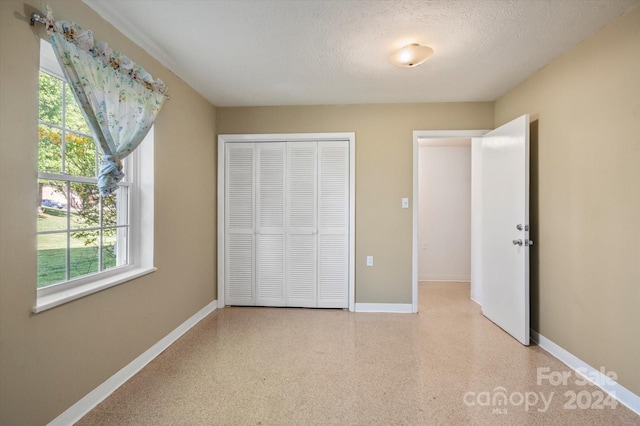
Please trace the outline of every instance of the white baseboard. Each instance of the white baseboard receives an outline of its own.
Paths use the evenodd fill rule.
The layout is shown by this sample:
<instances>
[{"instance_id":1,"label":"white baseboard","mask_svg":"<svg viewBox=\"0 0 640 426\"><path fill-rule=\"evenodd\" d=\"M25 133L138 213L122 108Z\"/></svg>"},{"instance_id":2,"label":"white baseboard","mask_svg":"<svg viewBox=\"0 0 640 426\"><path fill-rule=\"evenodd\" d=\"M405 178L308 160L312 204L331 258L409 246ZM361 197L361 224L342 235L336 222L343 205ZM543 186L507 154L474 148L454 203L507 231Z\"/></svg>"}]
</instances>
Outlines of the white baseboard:
<instances>
[{"instance_id":1,"label":"white baseboard","mask_svg":"<svg viewBox=\"0 0 640 426\"><path fill-rule=\"evenodd\" d=\"M640 416L640 397L616 382L610 379L599 370L594 368L550 340L531 329L531 339L542 348L572 369L579 375L599 387L628 408Z\"/></svg>"},{"instance_id":2,"label":"white baseboard","mask_svg":"<svg viewBox=\"0 0 640 426\"><path fill-rule=\"evenodd\" d=\"M460 279L419 279L419 282L460 282L469 283L471 282L469 278L467 277L468 278Z\"/></svg>"},{"instance_id":3,"label":"white baseboard","mask_svg":"<svg viewBox=\"0 0 640 426\"><path fill-rule=\"evenodd\" d=\"M411 303L407 304L378 303L377 303L355 303L355 312L364 312L387 313L412 313L413 306Z\"/></svg>"},{"instance_id":4,"label":"white baseboard","mask_svg":"<svg viewBox=\"0 0 640 426\"><path fill-rule=\"evenodd\" d=\"M110 395L123 384L137 373L185 333L205 317L216 309L218 302L214 300L199 311L150 348L127 365L61 414L49 423L48 426L67 426L75 423Z\"/></svg>"}]
</instances>

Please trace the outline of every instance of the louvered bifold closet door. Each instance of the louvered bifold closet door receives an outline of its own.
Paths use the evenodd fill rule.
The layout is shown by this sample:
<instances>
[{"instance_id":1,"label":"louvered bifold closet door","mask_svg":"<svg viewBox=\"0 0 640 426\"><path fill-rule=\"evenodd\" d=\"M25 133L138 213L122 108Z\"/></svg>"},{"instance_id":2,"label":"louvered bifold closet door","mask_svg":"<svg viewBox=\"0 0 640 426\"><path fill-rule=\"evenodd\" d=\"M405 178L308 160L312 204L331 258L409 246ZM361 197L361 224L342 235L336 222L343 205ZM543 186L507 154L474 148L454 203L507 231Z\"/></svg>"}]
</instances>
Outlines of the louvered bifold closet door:
<instances>
[{"instance_id":1,"label":"louvered bifold closet door","mask_svg":"<svg viewBox=\"0 0 640 426\"><path fill-rule=\"evenodd\" d=\"M347 141L320 141L318 145L318 299L317 306L323 308L348 308L349 232L349 149Z\"/></svg>"},{"instance_id":2,"label":"louvered bifold closet door","mask_svg":"<svg viewBox=\"0 0 640 426\"><path fill-rule=\"evenodd\" d=\"M225 304L230 305L255 305L255 277L254 273L255 243L254 227L255 219L255 145L251 143L227 144L226 154L225 177L225 266Z\"/></svg>"},{"instance_id":3,"label":"louvered bifold closet door","mask_svg":"<svg viewBox=\"0 0 640 426\"><path fill-rule=\"evenodd\" d=\"M286 146L285 142L256 143L257 162L256 179L256 211L257 225L255 230L256 236L256 305L265 306L285 306L284 280L285 276L284 265L284 252L285 242L284 237L285 172Z\"/></svg>"},{"instance_id":4,"label":"louvered bifold closet door","mask_svg":"<svg viewBox=\"0 0 640 426\"><path fill-rule=\"evenodd\" d=\"M287 174L286 219L287 238L286 243L286 305L300 307L317 307L317 151L317 142L296 142L287 144Z\"/></svg>"}]
</instances>

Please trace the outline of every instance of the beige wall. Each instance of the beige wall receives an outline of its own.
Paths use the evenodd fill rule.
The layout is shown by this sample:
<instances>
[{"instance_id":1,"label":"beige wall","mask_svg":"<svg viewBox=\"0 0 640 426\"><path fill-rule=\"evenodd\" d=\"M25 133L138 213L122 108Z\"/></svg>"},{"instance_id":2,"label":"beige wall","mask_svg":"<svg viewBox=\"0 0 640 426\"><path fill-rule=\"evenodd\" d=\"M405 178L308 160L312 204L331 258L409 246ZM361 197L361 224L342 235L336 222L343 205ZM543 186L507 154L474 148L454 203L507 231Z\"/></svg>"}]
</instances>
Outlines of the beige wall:
<instances>
[{"instance_id":1,"label":"beige wall","mask_svg":"<svg viewBox=\"0 0 640 426\"><path fill-rule=\"evenodd\" d=\"M0 425L42 425L56 417L215 298L215 110L211 105L175 76L103 20L80 1L2 1L0 6L0 225ZM36 315L30 313L36 299L36 159L39 42L35 31L41 34L42 26L30 27L27 19L34 7L43 8L45 3L52 4L56 18L72 20L94 31L96 37L107 41L167 83L171 97L160 114L155 129L155 260L158 271L149 275Z\"/></svg>"},{"instance_id":2,"label":"beige wall","mask_svg":"<svg viewBox=\"0 0 640 426\"><path fill-rule=\"evenodd\" d=\"M496 126L524 113L529 113L538 119L537 162L537 215L538 225L536 245L538 268L532 290L538 300L532 311L532 326L544 336L596 368L603 367L618 374L620 383L640 395L640 61L640 7L634 10L544 68L496 101Z\"/></svg>"},{"instance_id":3,"label":"beige wall","mask_svg":"<svg viewBox=\"0 0 640 426\"><path fill-rule=\"evenodd\" d=\"M217 130L219 134L236 133L353 132L356 136L356 303L412 303L412 209L401 209L401 197L412 198L413 160L413 130L451 130L488 129L493 127L493 103L442 103L438 104L412 104L231 108L217 108ZM374 267L365 267L366 255L374 255Z\"/></svg>"}]
</instances>

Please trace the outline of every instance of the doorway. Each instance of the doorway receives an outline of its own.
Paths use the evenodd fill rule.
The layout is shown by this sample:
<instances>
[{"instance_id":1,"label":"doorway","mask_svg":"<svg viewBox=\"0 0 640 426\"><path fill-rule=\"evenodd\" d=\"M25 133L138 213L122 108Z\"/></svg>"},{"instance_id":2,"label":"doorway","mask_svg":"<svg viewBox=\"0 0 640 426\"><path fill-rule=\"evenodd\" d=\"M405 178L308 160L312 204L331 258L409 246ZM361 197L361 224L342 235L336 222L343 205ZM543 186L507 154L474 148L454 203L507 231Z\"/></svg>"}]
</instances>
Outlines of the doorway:
<instances>
[{"instance_id":1,"label":"doorway","mask_svg":"<svg viewBox=\"0 0 640 426\"><path fill-rule=\"evenodd\" d=\"M418 312L418 283L421 278L420 273L420 264L428 260L429 255L433 254L431 261L435 260L443 253L437 253L433 250L429 250L430 243L420 231L420 197L425 195L421 188L420 175L421 161L421 150L431 148L441 148L445 150L449 147L462 146L468 145L471 149L470 176L472 185L476 185L474 175L477 171L480 159L476 156L478 147L473 148L476 143L473 139L480 137L488 131L485 130L474 130L470 131L414 131L413 139L413 210L413 269L412 273L413 283L413 307L413 312ZM467 238L470 243L468 278L471 282L471 298L478 301L480 281L474 264L474 246L479 244L477 236L479 225L475 223L474 208L477 208L477 201L472 198L469 201L471 214ZM451 264L434 272L443 280L454 280L453 274L449 273L449 279L445 278L447 270L452 271ZM455 250L455 245L449 245L448 252ZM439 239L447 239L447 235L442 235ZM456 225L448 222L447 226L452 227ZM473 191L473 187L471 194L479 193L481 191ZM435 230L435 235L439 234ZM459 269L460 265L455 268Z\"/></svg>"},{"instance_id":2,"label":"doorway","mask_svg":"<svg viewBox=\"0 0 640 426\"><path fill-rule=\"evenodd\" d=\"M471 258L471 138L460 138L456 139L419 139L419 206L418 231L419 243L418 266L419 282L429 281L446 282L470 282Z\"/></svg>"}]
</instances>

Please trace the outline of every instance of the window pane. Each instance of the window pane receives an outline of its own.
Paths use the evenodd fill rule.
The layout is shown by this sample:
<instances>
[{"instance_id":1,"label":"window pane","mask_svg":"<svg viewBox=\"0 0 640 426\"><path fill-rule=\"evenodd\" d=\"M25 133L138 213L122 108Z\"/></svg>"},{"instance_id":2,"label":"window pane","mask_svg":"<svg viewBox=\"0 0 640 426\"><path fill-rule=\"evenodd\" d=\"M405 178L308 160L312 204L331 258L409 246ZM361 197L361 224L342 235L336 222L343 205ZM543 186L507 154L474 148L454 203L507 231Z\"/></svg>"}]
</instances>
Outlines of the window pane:
<instances>
[{"instance_id":1,"label":"window pane","mask_svg":"<svg viewBox=\"0 0 640 426\"><path fill-rule=\"evenodd\" d=\"M37 288L43 287L66 280L66 261L67 233L54 234L38 235L37 266Z\"/></svg>"},{"instance_id":2,"label":"window pane","mask_svg":"<svg viewBox=\"0 0 640 426\"><path fill-rule=\"evenodd\" d=\"M71 196L72 200L71 205L72 209L71 214L71 229L96 227L100 227L100 200L99 191L96 184L90 184L71 182Z\"/></svg>"},{"instance_id":3,"label":"window pane","mask_svg":"<svg viewBox=\"0 0 640 426\"><path fill-rule=\"evenodd\" d=\"M39 190L40 206L37 217L37 228L38 232L49 231L63 231L67 229L67 207L66 182L60 181L39 179Z\"/></svg>"},{"instance_id":4,"label":"window pane","mask_svg":"<svg viewBox=\"0 0 640 426\"><path fill-rule=\"evenodd\" d=\"M65 127L69 129L84 133L89 134L91 133L86 123L86 121L76 101L71 89L71 86L67 84L66 87L66 100L65 98L66 106L66 113L65 117L66 123Z\"/></svg>"},{"instance_id":5,"label":"window pane","mask_svg":"<svg viewBox=\"0 0 640 426\"><path fill-rule=\"evenodd\" d=\"M65 153L66 167L66 172L74 176L93 177L97 176L96 169L96 148L93 139L73 132L66 133L66 149Z\"/></svg>"},{"instance_id":6,"label":"window pane","mask_svg":"<svg viewBox=\"0 0 640 426\"><path fill-rule=\"evenodd\" d=\"M62 170L62 131L49 126L41 124L38 129L38 171L43 172L60 173Z\"/></svg>"},{"instance_id":7,"label":"window pane","mask_svg":"<svg viewBox=\"0 0 640 426\"><path fill-rule=\"evenodd\" d=\"M61 80L43 72L40 72L39 83L39 116L40 120L53 124L62 125L62 97L63 83Z\"/></svg>"},{"instance_id":8,"label":"window pane","mask_svg":"<svg viewBox=\"0 0 640 426\"><path fill-rule=\"evenodd\" d=\"M128 246L127 241L128 228L106 228L103 233L103 268L104 270L127 264L127 250Z\"/></svg>"},{"instance_id":9,"label":"window pane","mask_svg":"<svg viewBox=\"0 0 640 426\"><path fill-rule=\"evenodd\" d=\"M71 233L70 266L70 279L97 272L99 264L99 231L88 231L86 232L75 232Z\"/></svg>"},{"instance_id":10,"label":"window pane","mask_svg":"<svg viewBox=\"0 0 640 426\"><path fill-rule=\"evenodd\" d=\"M128 225L128 187L120 187L118 190L109 196L103 198L103 225L105 226Z\"/></svg>"}]
</instances>

